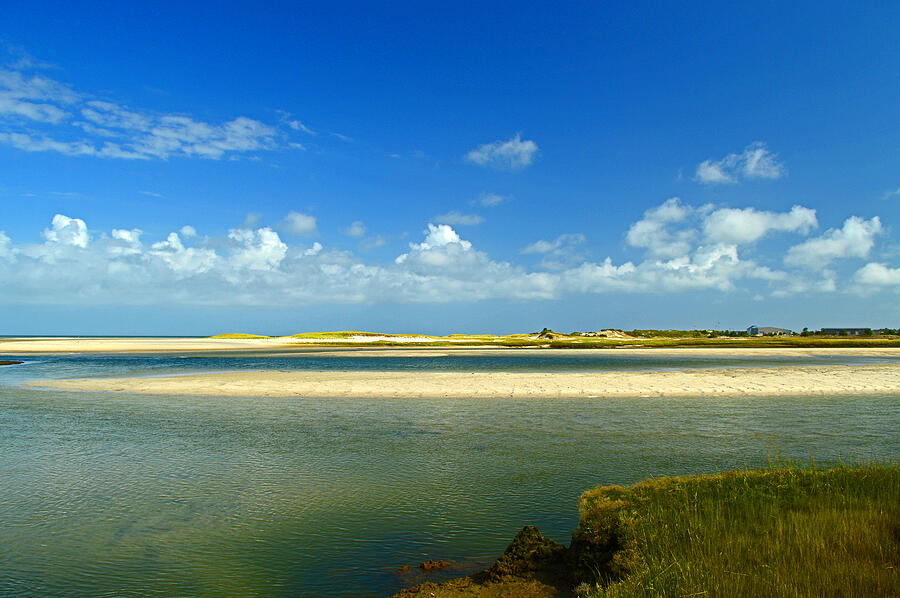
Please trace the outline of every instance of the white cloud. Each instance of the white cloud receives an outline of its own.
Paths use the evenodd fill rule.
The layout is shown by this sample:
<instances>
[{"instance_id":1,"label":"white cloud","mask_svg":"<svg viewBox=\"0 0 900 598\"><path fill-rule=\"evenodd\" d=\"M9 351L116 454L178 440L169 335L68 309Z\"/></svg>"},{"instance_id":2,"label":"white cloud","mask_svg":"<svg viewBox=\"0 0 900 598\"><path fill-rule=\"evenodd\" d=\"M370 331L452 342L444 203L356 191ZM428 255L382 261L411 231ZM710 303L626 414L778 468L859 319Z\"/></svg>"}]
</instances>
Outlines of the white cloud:
<instances>
[{"instance_id":1,"label":"white cloud","mask_svg":"<svg viewBox=\"0 0 900 598\"><path fill-rule=\"evenodd\" d=\"M111 236L112 241L107 250L111 255L123 256L126 255L136 255L142 253L143 249L143 245L140 241L140 236L144 233L139 229L133 229L129 230L119 229L112 229Z\"/></svg>"},{"instance_id":2,"label":"white cloud","mask_svg":"<svg viewBox=\"0 0 900 598\"><path fill-rule=\"evenodd\" d=\"M287 132L242 115L218 124L200 121L181 114L167 114L131 108L75 91L69 86L41 75L23 72L35 65L20 63L20 70L0 67L0 144L31 152L55 152L70 156L88 156L118 159L167 159L171 157L197 157L214 159L278 147ZM299 125L293 129L309 132L298 120Z\"/></svg>"},{"instance_id":3,"label":"white cloud","mask_svg":"<svg viewBox=\"0 0 900 598\"><path fill-rule=\"evenodd\" d=\"M152 244L150 252L151 256L160 258L171 270L181 275L201 274L208 271L215 266L219 259L214 250L197 248L186 248L176 232L171 232L165 241Z\"/></svg>"},{"instance_id":4,"label":"white cloud","mask_svg":"<svg viewBox=\"0 0 900 598\"><path fill-rule=\"evenodd\" d=\"M313 235L317 234L317 225L315 217L297 212L291 211L285 218L283 222L283 226L285 230L293 234L302 235Z\"/></svg>"},{"instance_id":5,"label":"white cloud","mask_svg":"<svg viewBox=\"0 0 900 598\"><path fill-rule=\"evenodd\" d=\"M472 226L481 224L484 222L484 218L477 214L463 214L458 211L452 211L444 214L437 215L431 220L434 222L451 225L455 225Z\"/></svg>"},{"instance_id":6,"label":"white cloud","mask_svg":"<svg viewBox=\"0 0 900 598\"><path fill-rule=\"evenodd\" d=\"M873 262L865 265L856 272L853 277L853 282L857 284L877 287L900 286L900 268L893 268L877 262Z\"/></svg>"},{"instance_id":7,"label":"white cloud","mask_svg":"<svg viewBox=\"0 0 900 598\"><path fill-rule=\"evenodd\" d=\"M652 257L665 258L671 258L685 255L689 252L695 232L691 229L672 232L668 229L668 225L682 222L692 213L693 209L680 203L680 198L672 197L659 206L645 211L642 219L632 224L626 236L626 241L630 246L648 249Z\"/></svg>"},{"instance_id":8,"label":"white cloud","mask_svg":"<svg viewBox=\"0 0 900 598\"><path fill-rule=\"evenodd\" d=\"M351 225L342 231L346 235L352 237L360 237L364 236L367 231L366 227L362 221L353 221Z\"/></svg>"},{"instance_id":9,"label":"white cloud","mask_svg":"<svg viewBox=\"0 0 900 598\"><path fill-rule=\"evenodd\" d=\"M233 229L229 231L228 238L236 244L237 248L231 257L231 263L237 268L247 268L253 270L274 270L284 258L287 252L287 245L281 241L277 233L265 226L255 231L246 229Z\"/></svg>"},{"instance_id":10,"label":"white cloud","mask_svg":"<svg viewBox=\"0 0 900 598\"><path fill-rule=\"evenodd\" d=\"M445 224L436 225L429 223L425 240L418 244L412 243L408 244L412 252L403 254L394 259L397 264L405 263L412 255L414 259L429 265L448 265L450 256L471 250L472 244L468 241L462 240L452 227Z\"/></svg>"},{"instance_id":11,"label":"white cloud","mask_svg":"<svg viewBox=\"0 0 900 598\"><path fill-rule=\"evenodd\" d=\"M886 200L891 198L894 197L900 197L900 188L897 189L892 191L888 191L884 193L882 199Z\"/></svg>"},{"instance_id":12,"label":"white cloud","mask_svg":"<svg viewBox=\"0 0 900 598\"><path fill-rule=\"evenodd\" d=\"M312 130L299 120L293 120L288 122L288 124L292 129L301 131L308 134L315 135L317 134L316 131Z\"/></svg>"},{"instance_id":13,"label":"white cloud","mask_svg":"<svg viewBox=\"0 0 900 598\"><path fill-rule=\"evenodd\" d=\"M537 144L530 140L521 140L521 134L517 134L512 138L505 141L497 141L481 145L466 154L465 160L481 166L489 166L500 169L515 170L523 169L531 164L539 151Z\"/></svg>"},{"instance_id":14,"label":"white cloud","mask_svg":"<svg viewBox=\"0 0 900 598\"><path fill-rule=\"evenodd\" d=\"M10 244L11 246L11 239L6 235L4 231L0 231L0 257L7 257L11 255Z\"/></svg>"},{"instance_id":15,"label":"white cloud","mask_svg":"<svg viewBox=\"0 0 900 598\"><path fill-rule=\"evenodd\" d=\"M197 232L195 228L189 225L184 225L179 231L181 235L186 238L191 238L197 236Z\"/></svg>"},{"instance_id":16,"label":"white cloud","mask_svg":"<svg viewBox=\"0 0 900 598\"><path fill-rule=\"evenodd\" d=\"M577 244L584 243L586 239L584 235L580 233L562 234L553 241L538 240L522 249L520 253L527 254L531 254L536 253L540 254L549 253L557 250L566 245Z\"/></svg>"},{"instance_id":17,"label":"white cloud","mask_svg":"<svg viewBox=\"0 0 900 598\"><path fill-rule=\"evenodd\" d=\"M875 237L882 232L882 227L879 217L874 217L869 220L864 220L856 216L852 216L845 221L841 229L831 229L821 236L810 240L790 248L783 261L788 265L814 269L826 266L836 259L855 257L860 258L866 257L874 244Z\"/></svg>"},{"instance_id":18,"label":"white cloud","mask_svg":"<svg viewBox=\"0 0 900 598\"><path fill-rule=\"evenodd\" d=\"M369 238L365 239L361 242L360 246L363 251L371 251L378 248L382 247L388 244L388 239L384 236L379 234Z\"/></svg>"},{"instance_id":19,"label":"white cloud","mask_svg":"<svg viewBox=\"0 0 900 598\"><path fill-rule=\"evenodd\" d=\"M538 254L543 255L539 266L551 270L562 270L578 262L584 261L584 254L578 249L586 242L586 237L580 233L562 234L552 241L539 240L523 248L519 253L528 254Z\"/></svg>"},{"instance_id":20,"label":"white cloud","mask_svg":"<svg viewBox=\"0 0 900 598\"><path fill-rule=\"evenodd\" d=\"M17 71L0 68L0 116L5 118L22 119L46 123L58 123L64 120L67 114L63 107L75 101L76 95L66 86L42 76L29 76Z\"/></svg>"},{"instance_id":21,"label":"white cloud","mask_svg":"<svg viewBox=\"0 0 900 598\"><path fill-rule=\"evenodd\" d=\"M0 232L0 305L44 304L89 305L163 304L198 305L295 305L352 303L467 302L488 299L554 299L577 293L678 293L698 291L734 292L749 297L762 293L783 296L800 293L828 293L843 289L838 273L822 267L813 271L783 270L741 255L740 244L707 239L695 246L696 225L716 210L686 206L673 199L646 212L641 222L662 223L666 248L688 239L684 253L670 255L657 244L646 243L644 259L617 263L610 256L594 262L577 253L588 245L583 235L575 233L533 243L522 251L540 256L542 262L531 268L493 259L447 224L430 223L421 238L391 262L368 261L347 251L326 249L319 243L290 246L271 228L235 228L223 236L190 237L173 231L161 240L142 242L145 234L138 228L119 228L91 234L84 220L57 214L44 232L43 244L16 243ZM810 254L822 255L819 266L841 256L869 254L871 238L880 231L880 220L851 217L837 230L833 230L792 250L795 264L808 267ZM871 293L897 288L900 269L874 262L860 269L848 282ZM376 244L384 237L361 241Z\"/></svg>"},{"instance_id":22,"label":"white cloud","mask_svg":"<svg viewBox=\"0 0 900 598\"><path fill-rule=\"evenodd\" d=\"M85 221L75 218L70 218L60 214L56 214L51 221L51 227L43 231L42 235L48 243L55 244L86 248L90 240L90 238Z\"/></svg>"},{"instance_id":23,"label":"white cloud","mask_svg":"<svg viewBox=\"0 0 900 598\"><path fill-rule=\"evenodd\" d=\"M746 147L740 154L731 153L720 160L706 160L698 165L695 176L695 180L707 184L718 184L735 183L742 178L758 178L777 179L783 177L787 172L785 166L777 160L777 155L769 151L762 142L756 142Z\"/></svg>"},{"instance_id":24,"label":"white cloud","mask_svg":"<svg viewBox=\"0 0 900 598\"><path fill-rule=\"evenodd\" d=\"M505 202L509 200L509 197L501 195L494 193L485 193L481 195L480 204L485 207L493 207Z\"/></svg>"},{"instance_id":25,"label":"white cloud","mask_svg":"<svg viewBox=\"0 0 900 598\"><path fill-rule=\"evenodd\" d=\"M725 243L745 244L755 242L771 231L808 233L818 225L815 210L796 205L787 213L778 213L766 211L758 211L753 208L738 209L726 208L713 211L706 216L703 224L705 236L715 241Z\"/></svg>"}]
</instances>

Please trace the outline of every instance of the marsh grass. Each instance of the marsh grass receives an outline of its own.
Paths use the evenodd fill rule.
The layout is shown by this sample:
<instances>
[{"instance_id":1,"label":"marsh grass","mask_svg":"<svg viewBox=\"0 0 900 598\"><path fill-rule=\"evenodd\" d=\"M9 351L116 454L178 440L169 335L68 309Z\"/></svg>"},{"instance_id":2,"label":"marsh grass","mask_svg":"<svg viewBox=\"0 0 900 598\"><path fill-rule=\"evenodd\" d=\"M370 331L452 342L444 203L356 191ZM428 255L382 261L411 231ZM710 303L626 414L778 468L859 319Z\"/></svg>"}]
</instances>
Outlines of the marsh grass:
<instances>
[{"instance_id":1,"label":"marsh grass","mask_svg":"<svg viewBox=\"0 0 900 598\"><path fill-rule=\"evenodd\" d=\"M581 495L582 522L578 530L602 528L620 530L623 548L618 565L589 595L596 597L671 596L900 596L900 466L892 461L818 467L814 462L805 468L789 463L772 463L768 469L650 480L628 487L598 487Z\"/></svg>"}]
</instances>

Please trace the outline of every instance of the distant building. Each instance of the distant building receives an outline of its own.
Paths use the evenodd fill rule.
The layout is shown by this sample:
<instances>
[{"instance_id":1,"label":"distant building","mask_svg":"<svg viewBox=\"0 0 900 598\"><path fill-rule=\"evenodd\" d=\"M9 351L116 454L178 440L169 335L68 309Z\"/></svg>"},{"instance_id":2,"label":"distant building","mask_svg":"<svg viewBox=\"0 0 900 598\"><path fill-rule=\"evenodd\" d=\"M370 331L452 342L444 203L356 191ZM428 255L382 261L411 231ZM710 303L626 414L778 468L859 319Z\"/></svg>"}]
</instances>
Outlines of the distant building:
<instances>
[{"instance_id":1,"label":"distant building","mask_svg":"<svg viewBox=\"0 0 900 598\"><path fill-rule=\"evenodd\" d=\"M824 335L843 336L862 335L871 334L871 329L865 328L822 328L821 333Z\"/></svg>"},{"instance_id":2,"label":"distant building","mask_svg":"<svg viewBox=\"0 0 900 598\"><path fill-rule=\"evenodd\" d=\"M795 333L789 329L785 329L774 327L760 327L758 330L760 334L764 335L777 336L787 336L792 335Z\"/></svg>"},{"instance_id":3,"label":"distant building","mask_svg":"<svg viewBox=\"0 0 900 598\"><path fill-rule=\"evenodd\" d=\"M749 327L747 330L748 336L783 336L792 335L795 333L789 329L785 329L774 327L759 327L754 325Z\"/></svg>"}]
</instances>

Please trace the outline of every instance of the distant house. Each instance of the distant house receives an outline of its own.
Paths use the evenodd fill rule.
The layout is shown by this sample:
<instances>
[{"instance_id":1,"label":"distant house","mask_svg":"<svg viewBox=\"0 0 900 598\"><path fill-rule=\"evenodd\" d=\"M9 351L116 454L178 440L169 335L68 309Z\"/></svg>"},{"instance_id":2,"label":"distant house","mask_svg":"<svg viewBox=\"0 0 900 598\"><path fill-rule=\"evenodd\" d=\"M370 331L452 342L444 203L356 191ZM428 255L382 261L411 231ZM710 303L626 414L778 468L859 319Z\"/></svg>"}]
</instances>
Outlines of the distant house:
<instances>
[{"instance_id":1,"label":"distant house","mask_svg":"<svg viewBox=\"0 0 900 598\"><path fill-rule=\"evenodd\" d=\"M789 329L785 329L774 327L759 327L759 333L763 335L776 336L787 336L792 335L795 333Z\"/></svg>"},{"instance_id":2,"label":"distant house","mask_svg":"<svg viewBox=\"0 0 900 598\"><path fill-rule=\"evenodd\" d=\"M822 328L821 334L825 335L842 336L864 335L872 333L871 329L865 328Z\"/></svg>"},{"instance_id":3,"label":"distant house","mask_svg":"<svg viewBox=\"0 0 900 598\"><path fill-rule=\"evenodd\" d=\"M792 335L795 333L789 329L785 329L774 327L766 327L750 326L747 330L748 336L783 336Z\"/></svg>"}]
</instances>

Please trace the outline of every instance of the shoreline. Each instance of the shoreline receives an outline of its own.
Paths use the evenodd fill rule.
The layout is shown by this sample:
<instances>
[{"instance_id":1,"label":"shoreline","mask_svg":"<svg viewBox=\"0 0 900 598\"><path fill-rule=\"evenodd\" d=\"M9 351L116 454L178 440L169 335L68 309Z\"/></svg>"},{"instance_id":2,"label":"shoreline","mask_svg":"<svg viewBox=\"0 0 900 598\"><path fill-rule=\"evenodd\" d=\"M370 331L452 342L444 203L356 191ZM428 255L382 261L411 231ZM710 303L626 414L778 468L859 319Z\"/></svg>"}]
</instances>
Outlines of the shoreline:
<instances>
[{"instance_id":1,"label":"shoreline","mask_svg":"<svg viewBox=\"0 0 900 598\"><path fill-rule=\"evenodd\" d=\"M155 395L417 399L422 398L484 398L537 399L567 398L748 397L900 394L900 363L857 366L793 366L752 368L694 369L654 372L544 373L476 372L318 371L258 371L200 374L146 378L99 378L31 381L24 386L61 390L120 392Z\"/></svg>"},{"instance_id":2,"label":"shoreline","mask_svg":"<svg viewBox=\"0 0 900 598\"><path fill-rule=\"evenodd\" d=\"M531 341L525 344L504 344L500 341L480 341L476 339L434 339L407 337L386 341L378 337L366 337L375 340L347 339L300 339L289 337L255 338L101 337L0 337L0 355L17 355L92 353L126 354L211 353L215 354L280 352L282 357L321 354L325 351L343 355L417 356L429 353L486 355L503 354L601 354L612 351L616 354L641 352L691 354L764 355L819 353L900 356L899 343L857 345L867 341L852 339L829 339L826 346L815 340L796 346L773 345L764 339L756 346L746 346L758 341L718 341L712 344L684 339L677 344L655 344L658 339L645 339L627 343L604 346L577 343L561 344L555 342Z\"/></svg>"}]
</instances>

